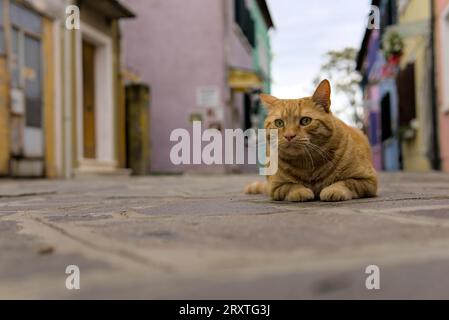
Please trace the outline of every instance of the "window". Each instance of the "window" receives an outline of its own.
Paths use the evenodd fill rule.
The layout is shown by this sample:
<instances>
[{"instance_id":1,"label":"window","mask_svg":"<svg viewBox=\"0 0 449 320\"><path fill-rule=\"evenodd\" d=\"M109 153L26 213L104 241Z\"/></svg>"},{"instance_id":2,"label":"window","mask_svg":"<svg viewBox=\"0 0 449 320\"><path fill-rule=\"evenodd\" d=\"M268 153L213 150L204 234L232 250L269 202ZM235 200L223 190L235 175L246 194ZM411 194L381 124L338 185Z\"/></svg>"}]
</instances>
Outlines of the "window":
<instances>
[{"instance_id":1,"label":"window","mask_svg":"<svg viewBox=\"0 0 449 320\"><path fill-rule=\"evenodd\" d=\"M396 81L398 90L399 102L399 125L408 125L412 120L416 118L415 76L415 67L414 63L410 63L402 70L398 73Z\"/></svg>"},{"instance_id":2,"label":"window","mask_svg":"<svg viewBox=\"0 0 449 320\"><path fill-rule=\"evenodd\" d=\"M252 128L252 124L251 117L252 108L251 95L247 93L245 93L244 96L244 129L245 131L248 129Z\"/></svg>"},{"instance_id":3,"label":"window","mask_svg":"<svg viewBox=\"0 0 449 320\"><path fill-rule=\"evenodd\" d=\"M235 13L235 21L240 28L250 44L254 49L255 45L255 25L254 21L251 16L251 14L247 7L246 8L245 0L235 0L235 5L234 9Z\"/></svg>"},{"instance_id":4,"label":"window","mask_svg":"<svg viewBox=\"0 0 449 320\"><path fill-rule=\"evenodd\" d=\"M11 64L12 80L12 84L13 88L17 88L21 87L21 82L20 71L21 69L20 58L22 54L21 51L19 53L19 44L20 40L19 38L20 34L18 29L14 27L13 26L11 34L12 46Z\"/></svg>"},{"instance_id":5,"label":"window","mask_svg":"<svg viewBox=\"0 0 449 320\"><path fill-rule=\"evenodd\" d=\"M391 107L390 94L386 94L381 101L381 119L382 133L381 131L382 137L382 142L383 142L389 139L393 134L391 119Z\"/></svg>"},{"instance_id":6,"label":"window","mask_svg":"<svg viewBox=\"0 0 449 320\"><path fill-rule=\"evenodd\" d=\"M42 26L41 17L37 14L30 10L14 3L15 2L11 2L10 7L10 14L11 24L19 26L25 30L23 31L37 35L41 33Z\"/></svg>"},{"instance_id":7,"label":"window","mask_svg":"<svg viewBox=\"0 0 449 320\"><path fill-rule=\"evenodd\" d=\"M386 30L386 28L397 23L397 5L395 0L388 0L383 3L383 5L381 9L381 36Z\"/></svg>"},{"instance_id":8,"label":"window","mask_svg":"<svg viewBox=\"0 0 449 320\"><path fill-rule=\"evenodd\" d=\"M376 112L370 112L369 115L369 136L371 144L371 145L376 146L378 143L378 113Z\"/></svg>"},{"instance_id":9,"label":"window","mask_svg":"<svg viewBox=\"0 0 449 320\"><path fill-rule=\"evenodd\" d=\"M40 40L28 35L24 35L24 62L25 82L26 115L26 126L40 128L42 127L42 92L41 69L41 44Z\"/></svg>"},{"instance_id":10,"label":"window","mask_svg":"<svg viewBox=\"0 0 449 320\"><path fill-rule=\"evenodd\" d=\"M43 124L42 83L42 51L41 40L42 26L41 17L32 11L11 1L10 5L11 33L11 80L12 88L20 90L23 94L25 103L25 127L42 128Z\"/></svg>"}]
</instances>

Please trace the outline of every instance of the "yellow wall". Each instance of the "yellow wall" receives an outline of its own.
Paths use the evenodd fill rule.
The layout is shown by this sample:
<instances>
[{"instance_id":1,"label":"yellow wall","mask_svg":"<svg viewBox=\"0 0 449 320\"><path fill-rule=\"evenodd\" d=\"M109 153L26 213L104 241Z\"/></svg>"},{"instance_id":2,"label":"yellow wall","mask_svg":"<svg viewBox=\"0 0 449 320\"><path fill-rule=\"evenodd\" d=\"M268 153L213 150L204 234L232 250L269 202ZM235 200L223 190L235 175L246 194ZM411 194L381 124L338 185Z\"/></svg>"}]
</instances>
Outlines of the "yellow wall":
<instances>
[{"instance_id":1,"label":"yellow wall","mask_svg":"<svg viewBox=\"0 0 449 320\"><path fill-rule=\"evenodd\" d=\"M428 86L424 82L426 78L427 66L428 62L426 56L426 51L428 40L425 36L405 37L405 46L404 55L401 61L402 68L408 63L415 62L416 111L418 124L418 128L414 139L405 141L402 145L403 155L404 169L408 171L429 171L431 168L430 163L426 155L426 148L427 142L425 138L423 129L428 125L426 120L430 115L430 105L424 105L423 102L422 88ZM430 5L428 0L411 0L403 13L400 13L399 20L400 24L415 22L429 19L430 15Z\"/></svg>"},{"instance_id":2,"label":"yellow wall","mask_svg":"<svg viewBox=\"0 0 449 320\"><path fill-rule=\"evenodd\" d=\"M8 76L6 60L3 56L0 59L0 175L7 175L9 172L10 142L9 123L9 95Z\"/></svg>"},{"instance_id":3,"label":"yellow wall","mask_svg":"<svg viewBox=\"0 0 449 320\"><path fill-rule=\"evenodd\" d=\"M43 30L42 41L44 53L44 60L43 64L44 70L43 94L44 112L44 132L45 138L44 142L45 150L45 171L47 177L57 177L55 165L55 142L54 137L55 133L54 112L54 68L53 45L53 38L52 25L49 19L43 18ZM9 129L10 110L9 105L9 84L6 60L5 57L1 57L0 60L0 175L9 175L10 144L11 140Z\"/></svg>"},{"instance_id":4,"label":"yellow wall","mask_svg":"<svg viewBox=\"0 0 449 320\"><path fill-rule=\"evenodd\" d=\"M120 168L125 168L126 164L126 119L125 100L124 83L122 78L121 67L120 35L120 25L118 21L114 21L110 24L113 31L113 69L115 96L116 104L115 108L116 112L114 131L116 136L117 146L115 150L116 155L116 159L118 159L118 164Z\"/></svg>"}]
</instances>

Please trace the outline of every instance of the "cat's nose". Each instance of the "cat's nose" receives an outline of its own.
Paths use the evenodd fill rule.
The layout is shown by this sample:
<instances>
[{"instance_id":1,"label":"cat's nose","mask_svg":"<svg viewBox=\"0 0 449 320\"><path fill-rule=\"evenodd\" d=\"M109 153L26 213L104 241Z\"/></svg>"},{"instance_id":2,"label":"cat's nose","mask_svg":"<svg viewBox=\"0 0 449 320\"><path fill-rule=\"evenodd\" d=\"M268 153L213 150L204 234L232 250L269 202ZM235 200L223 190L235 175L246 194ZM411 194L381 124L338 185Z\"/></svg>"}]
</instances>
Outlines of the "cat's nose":
<instances>
[{"instance_id":1,"label":"cat's nose","mask_svg":"<svg viewBox=\"0 0 449 320\"><path fill-rule=\"evenodd\" d=\"M285 134L284 137L287 141L289 141L293 140L296 136L296 134Z\"/></svg>"}]
</instances>

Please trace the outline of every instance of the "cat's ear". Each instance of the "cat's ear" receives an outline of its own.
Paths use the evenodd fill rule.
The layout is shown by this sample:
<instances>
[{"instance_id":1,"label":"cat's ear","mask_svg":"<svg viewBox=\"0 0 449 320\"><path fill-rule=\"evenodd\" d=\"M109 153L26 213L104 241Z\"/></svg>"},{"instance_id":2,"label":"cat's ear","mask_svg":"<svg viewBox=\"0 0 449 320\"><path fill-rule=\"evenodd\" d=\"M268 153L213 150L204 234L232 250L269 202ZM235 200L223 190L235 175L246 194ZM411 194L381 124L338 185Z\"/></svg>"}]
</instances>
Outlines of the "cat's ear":
<instances>
[{"instance_id":1,"label":"cat's ear","mask_svg":"<svg viewBox=\"0 0 449 320\"><path fill-rule=\"evenodd\" d=\"M259 95L260 99L265 107L269 110L273 109L275 105L275 103L279 100L275 97L267 94L261 94Z\"/></svg>"},{"instance_id":2,"label":"cat's ear","mask_svg":"<svg viewBox=\"0 0 449 320\"><path fill-rule=\"evenodd\" d=\"M328 113L330 111L331 101L330 96L331 98L331 89L330 82L327 80L323 80L318 86L312 98L313 101L320 106L323 107L324 111Z\"/></svg>"}]
</instances>

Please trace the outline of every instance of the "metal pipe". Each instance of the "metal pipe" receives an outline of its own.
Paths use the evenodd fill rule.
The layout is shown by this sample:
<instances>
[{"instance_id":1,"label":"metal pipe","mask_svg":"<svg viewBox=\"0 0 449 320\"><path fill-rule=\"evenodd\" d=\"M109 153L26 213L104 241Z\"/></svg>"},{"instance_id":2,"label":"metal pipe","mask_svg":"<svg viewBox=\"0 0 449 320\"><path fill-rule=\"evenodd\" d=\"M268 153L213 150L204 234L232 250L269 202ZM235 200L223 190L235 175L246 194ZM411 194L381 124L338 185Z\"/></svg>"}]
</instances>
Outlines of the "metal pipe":
<instances>
[{"instance_id":1,"label":"metal pipe","mask_svg":"<svg viewBox=\"0 0 449 320\"><path fill-rule=\"evenodd\" d=\"M72 89L71 91L72 80L71 76L72 76L71 68L72 64L72 50L71 43L72 35L70 30L66 29L64 33L64 109L63 107L64 115L64 174L65 178L71 178L72 176L72 107Z\"/></svg>"},{"instance_id":2,"label":"metal pipe","mask_svg":"<svg viewBox=\"0 0 449 320\"><path fill-rule=\"evenodd\" d=\"M433 153L431 156L431 161L433 170L441 170L441 161L439 143L439 131L437 99L436 71L435 34L436 21L435 12L435 0L431 0L430 3L431 8L430 39L431 61L430 71L431 75L431 104L432 138L432 147Z\"/></svg>"}]
</instances>

